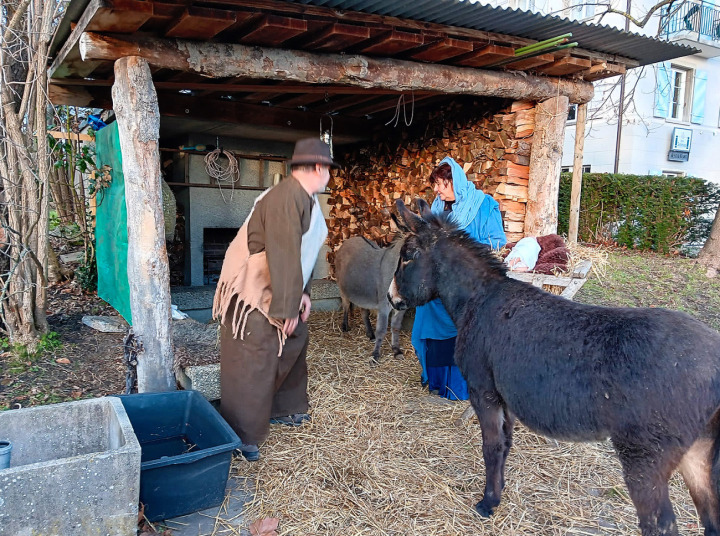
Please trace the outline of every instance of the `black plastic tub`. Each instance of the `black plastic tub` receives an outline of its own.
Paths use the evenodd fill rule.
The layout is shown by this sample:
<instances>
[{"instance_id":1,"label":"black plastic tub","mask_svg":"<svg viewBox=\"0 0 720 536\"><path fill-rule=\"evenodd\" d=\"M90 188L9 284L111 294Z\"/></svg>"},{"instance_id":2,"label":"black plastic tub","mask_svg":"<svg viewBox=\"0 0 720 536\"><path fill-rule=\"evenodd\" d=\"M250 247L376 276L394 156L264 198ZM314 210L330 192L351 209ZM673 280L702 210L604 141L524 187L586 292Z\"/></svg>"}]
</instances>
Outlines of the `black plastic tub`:
<instances>
[{"instance_id":1,"label":"black plastic tub","mask_svg":"<svg viewBox=\"0 0 720 536\"><path fill-rule=\"evenodd\" d=\"M217 506L223 502L233 450L241 445L240 439L209 402L196 391L188 390L158 393L147 393L119 396L127 413L142 450L140 482L140 500L144 505L145 515L149 521L158 521Z\"/></svg>"}]
</instances>

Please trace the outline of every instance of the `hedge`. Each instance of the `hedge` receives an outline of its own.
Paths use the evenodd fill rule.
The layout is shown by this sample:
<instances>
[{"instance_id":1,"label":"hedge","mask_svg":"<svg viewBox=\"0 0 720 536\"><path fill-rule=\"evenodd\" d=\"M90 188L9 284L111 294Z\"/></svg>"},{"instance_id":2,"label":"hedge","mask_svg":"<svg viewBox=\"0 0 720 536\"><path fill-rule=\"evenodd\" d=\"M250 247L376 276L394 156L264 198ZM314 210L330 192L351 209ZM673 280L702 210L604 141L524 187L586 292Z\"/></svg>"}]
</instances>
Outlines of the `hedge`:
<instances>
[{"instance_id":1,"label":"hedge","mask_svg":"<svg viewBox=\"0 0 720 536\"><path fill-rule=\"evenodd\" d=\"M578 239L583 242L602 243L614 243L631 248L667 253L686 243L702 243L708 237L714 215L720 201L720 186L705 180L692 177L649 176L601 173L585 173L583 177L580 211ZM571 178L571 173L562 173L560 184L558 233L567 235L568 230Z\"/></svg>"}]
</instances>

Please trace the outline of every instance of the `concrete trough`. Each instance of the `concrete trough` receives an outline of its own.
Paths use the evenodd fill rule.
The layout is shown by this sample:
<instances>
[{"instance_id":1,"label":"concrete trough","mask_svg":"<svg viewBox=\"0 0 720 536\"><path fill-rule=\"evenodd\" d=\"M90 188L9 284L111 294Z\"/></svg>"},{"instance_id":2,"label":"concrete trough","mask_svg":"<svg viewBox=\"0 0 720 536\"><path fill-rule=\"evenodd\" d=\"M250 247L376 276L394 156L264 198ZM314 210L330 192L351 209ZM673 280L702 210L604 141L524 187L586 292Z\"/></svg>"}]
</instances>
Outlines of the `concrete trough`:
<instances>
[{"instance_id":1,"label":"concrete trough","mask_svg":"<svg viewBox=\"0 0 720 536\"><path fill-rule=\"evenodd\" d=\"M137 532L141 449L122 403L114 396L95 399L0 412L0 439L10 440L13 444L9 468L0 470L0 535L25 536L37 535L50 536L135 536Z\"/></svg>"}]
</instances>

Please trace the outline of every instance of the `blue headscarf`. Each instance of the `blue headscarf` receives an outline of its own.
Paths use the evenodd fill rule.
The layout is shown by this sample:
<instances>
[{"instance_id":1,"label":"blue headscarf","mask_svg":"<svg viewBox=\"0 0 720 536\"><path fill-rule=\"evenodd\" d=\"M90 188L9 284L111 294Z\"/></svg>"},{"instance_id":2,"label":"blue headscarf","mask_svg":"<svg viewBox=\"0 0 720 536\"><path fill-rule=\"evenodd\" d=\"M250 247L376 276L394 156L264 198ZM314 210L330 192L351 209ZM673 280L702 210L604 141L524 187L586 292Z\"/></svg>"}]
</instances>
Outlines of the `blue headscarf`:
<instances>
[{"instance_id":1,"label":"blue headscarf","mask_svg":"<svg viewBox=\"0 0 720 536\"><path fill-rule=\"evenodd\" d=\"M459 164L452 157L445 157L439 165L446 163L450 165L452 174L452 183L455 196L455 200L450 217L452 221L458 224L461 229L465 229L475 218L486 195L482 191L477 189L473 183L469 181L465 173ZM437 195L431 207L433 214L443 214L445 203L441 200Z\"/></svg>"}]
</instances>

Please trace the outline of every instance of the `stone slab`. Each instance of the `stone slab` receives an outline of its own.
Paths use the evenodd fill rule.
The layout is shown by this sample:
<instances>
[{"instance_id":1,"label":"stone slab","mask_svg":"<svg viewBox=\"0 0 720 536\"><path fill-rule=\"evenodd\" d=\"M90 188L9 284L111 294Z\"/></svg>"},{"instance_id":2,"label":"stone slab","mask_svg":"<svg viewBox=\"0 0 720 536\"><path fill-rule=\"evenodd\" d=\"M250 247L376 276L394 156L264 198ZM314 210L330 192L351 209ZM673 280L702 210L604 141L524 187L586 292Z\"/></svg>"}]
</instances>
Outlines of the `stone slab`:
<instances>
[{"instance_id":1,"label":"stone slab","mask_svg":"<svg viewBox=\"0 0 720 536\"><path fill-rule=\"evenodd\" d=\"M82 323L98 331L106 333L125 333L129 327L128 323L120 316L83 316Z\"/></svg>"}]
</instances>

